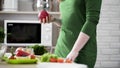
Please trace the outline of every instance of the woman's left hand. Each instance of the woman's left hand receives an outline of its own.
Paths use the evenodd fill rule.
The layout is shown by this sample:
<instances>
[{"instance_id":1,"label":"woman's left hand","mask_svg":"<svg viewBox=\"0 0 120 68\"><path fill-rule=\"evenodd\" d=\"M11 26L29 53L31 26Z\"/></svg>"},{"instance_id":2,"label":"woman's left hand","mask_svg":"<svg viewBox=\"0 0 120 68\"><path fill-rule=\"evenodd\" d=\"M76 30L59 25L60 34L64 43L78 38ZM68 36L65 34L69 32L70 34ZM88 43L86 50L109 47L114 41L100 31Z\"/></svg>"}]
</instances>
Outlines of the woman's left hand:
<instances>
[{"instance_id":1,"label":"woman's left hand","mask_svg":"<svg viewBox=\"0 0 120 68\"><path fill-rule=\"evenodd\" d=\"M72 51L67 55L66 60L69 60L74 61L78 55L78 52L74 51Z\"/></svg>"}]
</instances>

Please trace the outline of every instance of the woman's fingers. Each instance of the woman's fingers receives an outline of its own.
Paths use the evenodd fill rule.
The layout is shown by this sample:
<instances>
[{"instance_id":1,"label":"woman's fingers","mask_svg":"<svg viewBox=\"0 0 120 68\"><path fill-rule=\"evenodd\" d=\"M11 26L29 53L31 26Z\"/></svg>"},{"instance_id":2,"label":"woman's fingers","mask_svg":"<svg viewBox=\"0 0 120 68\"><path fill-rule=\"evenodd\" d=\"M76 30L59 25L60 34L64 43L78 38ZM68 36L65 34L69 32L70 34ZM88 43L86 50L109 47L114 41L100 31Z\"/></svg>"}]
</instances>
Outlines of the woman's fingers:
<instances>
[{"instance_id":1,"label":"woman's fingers","mask_svg":"<svg viewBox=\"0 0 120 68\"><path fill-rule=\"evenodd\" d=\"M74 61L74 60L71 56L70 58L66 58L65 61L70 60L70 61Z\"/></svg>"},{"instance_id":2,"label":"woman's fingers","mask_svg":"<svg viewBox=\"0 0 120 68\"><path fill-rule=\"evenodd\" d=\"M43 18L43 23L46 24L44 23L49 23L50 21L49 22L49 17L47 15L46 18Z\"/></svg>"},{"instance_id":3,"label":"woman's fingers","mask_svg":"<svg viewBox=\"0 0 120 68\"><path fill-rule=\"evenodd\" d=\"M47 16L44 18L40 19L40 23L46 24L44 23L50 23L51 21L51 16Z\"/></svg>"},{"instance_id":4,"label":"woman's fingers","mask_svg":"<svg viewBox=\"0 0 120 68\"><path fill-rule=\"evenodd\" d=\"M46 18L46 23L49 23L49 19L47 15Z\"/></svg>"},{"instance_id":5,"label":"woman's fingers","mask_svg":"<svg viewBox=\"0 0 120 68\"><path fill-rule=\"evenodd\" d=\"M43 22L41 18L39 21L41 24Z\"/></svg>"},{"instance_id":6,"label":"woman's fingers","mask_svg":"<svg viewBox=\"0 0 120 68\"><path fill-rule=\"evenodd\" d=\"M46 23L45 20L47 19L43 18L42 20L44 24Z\"/></svg>"}]
</instances>

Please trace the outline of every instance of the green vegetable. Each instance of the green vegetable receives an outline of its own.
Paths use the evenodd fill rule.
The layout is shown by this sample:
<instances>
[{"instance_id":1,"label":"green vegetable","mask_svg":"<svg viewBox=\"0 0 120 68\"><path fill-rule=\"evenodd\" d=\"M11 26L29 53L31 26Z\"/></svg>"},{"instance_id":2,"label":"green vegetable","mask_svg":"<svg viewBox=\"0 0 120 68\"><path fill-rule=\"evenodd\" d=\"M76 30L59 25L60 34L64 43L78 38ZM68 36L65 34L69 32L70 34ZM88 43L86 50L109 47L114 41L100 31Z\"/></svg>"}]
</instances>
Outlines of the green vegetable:
<instances>
[{"instance_id":1,"label":"green vegetable","mask_svg":"<svg viewBox=\"0 0 120 68\"><path fill-rule=\"evenodd\" d=\"M46 53L42 55L40 59L41 62L50 62L50 58L56 58L57 59L59 57L54 54Z\"/></svg>"},{"instance_id":2,"label":"green vegetable","mask_svg":"<svg viewBox=\"0 0 120 68\"><path fill-rule=\"evenodd\" d=\"M10 64L36 64L37 63L37 59L19 59L15 60L11 59L6 59L6 62Z\"/></svg>"},{"instance_id":3,"label":"green vegetable","mask_svg":"<svg viewBox=\"0 0 120 68\"><path fill-rule=\"evenodd\" d=\"M1 26L0 29L0 43L3 42L5 36L4 31L4 30Z\"/></svg>"},{"instance_id":4,"label":"green vegetable","mask_svg":"<svg viewBox=\"0 0 120 68\"><path fill-rule=\"evenodd\" d=\"M36 44L37 45L35 45L32 47L34 51L34 54L37 55L43 55L43 54L48 52L45 48L45 46Z\"/></svg>"},{"instance_id":5,"label":"green vegetable","mask_svg":"<svg viewBox=\"0 0 120 68\"><path fill-rule=\"evenodd\" d=\"M40 61L43 62L49 62L50 56L50 54L49 53L45 53L42 57L41 55Z\"/></svg>"},{"instance_id":6,"label":"green vegetable","mask_svg":"<svg viewBox=\"0 0 120 68\"><path fill-rule=\"evenodd\" d=\"M51 54L50 57L52 58L56 58L57 60L58 56L54 54Z\"/></svg>"}]
</instances>

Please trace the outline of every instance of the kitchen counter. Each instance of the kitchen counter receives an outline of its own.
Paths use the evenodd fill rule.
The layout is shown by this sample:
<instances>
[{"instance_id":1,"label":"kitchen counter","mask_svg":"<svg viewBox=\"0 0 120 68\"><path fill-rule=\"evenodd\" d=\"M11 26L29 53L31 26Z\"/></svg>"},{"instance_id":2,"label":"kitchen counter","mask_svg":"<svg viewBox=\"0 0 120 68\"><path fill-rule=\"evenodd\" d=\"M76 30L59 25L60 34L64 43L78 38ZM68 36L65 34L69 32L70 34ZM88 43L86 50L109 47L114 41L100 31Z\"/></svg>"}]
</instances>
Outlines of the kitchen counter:
<instances>
[{"instance_id":1,"label":"kitchen counter","mask_svg":"<svg viewBox=\"0 0 120 68\"><path fill-rule=\"evenodd\" d=\"M0 68L87 68L87 66L82 64L76 64L72 63L74 64L66 63L44 63L30 64L8 64L5 62L0 62Z\"/></svg>"},{"instance_id":2,"label":"kitchen counter","mask_svg":"<svg viewBox=\"0 0 120 68\"><path fill-rule=\"evenodd\" d=\"M37 68L37 64L8 64L5 62L0 62L0 68Z\"/></svg>"}]
</instances>

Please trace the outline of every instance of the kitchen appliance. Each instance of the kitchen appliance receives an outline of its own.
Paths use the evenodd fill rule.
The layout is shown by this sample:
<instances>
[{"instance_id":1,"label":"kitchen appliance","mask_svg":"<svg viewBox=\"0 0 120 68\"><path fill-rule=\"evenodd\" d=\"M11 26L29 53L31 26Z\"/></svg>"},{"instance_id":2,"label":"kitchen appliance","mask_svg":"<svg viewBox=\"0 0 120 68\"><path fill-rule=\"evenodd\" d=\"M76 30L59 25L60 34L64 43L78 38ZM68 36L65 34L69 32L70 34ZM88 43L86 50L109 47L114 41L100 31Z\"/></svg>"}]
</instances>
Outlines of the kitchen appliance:
<instances>
[{"instance_id":1,"label":"kitchen appliance","mask_svg":"<svg viewBox=\"0 0 120 68\"><path fill-rule=\"evenodd\" d=\"M6 36L5 34L4 44L10 46L28 46L38 44L46 46L52 46L52 38L53 40L52 35L52 23L48 24L40 24L39 21L22 20L21 20L5 20L4 23L4 29Z\"/></svg>"},{"instance_id":2,"label":"kitchen appliance","mask_svg":"<svg viewBox=\"0 0 120 68\"><path fill-rule=\"evenodd\" d=\"M3 5L3 11L17 11L18 5L18 0L4 0Z\"/></svg>"}]
</instances>

